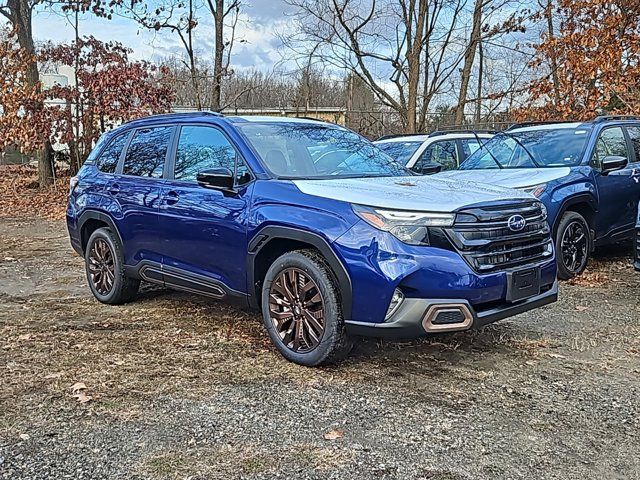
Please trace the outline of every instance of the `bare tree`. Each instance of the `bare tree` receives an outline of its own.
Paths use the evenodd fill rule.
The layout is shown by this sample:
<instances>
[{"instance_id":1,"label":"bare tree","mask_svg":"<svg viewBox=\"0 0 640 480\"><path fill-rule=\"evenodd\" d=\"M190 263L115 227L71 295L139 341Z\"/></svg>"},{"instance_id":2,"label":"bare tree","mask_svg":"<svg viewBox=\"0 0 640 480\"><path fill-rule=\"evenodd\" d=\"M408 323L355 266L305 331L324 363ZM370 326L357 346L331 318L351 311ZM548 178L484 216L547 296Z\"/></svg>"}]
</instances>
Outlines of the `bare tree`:
<instances>
[{"instance_id":1,"label":"bare tree","mask_svg":"<svg viewBox=\"0 0 640 480\"><path fill-rule=\"evenodd\" d=\"M213 91L210 106L211 110L218 111L222 109L222 105L221 101L223 77L227 72L230 62L230 56L232 51L235 38L235 31L239 16L241 5L241 0L207 0L207 5L214 20L215 36L214 48L213 85ZM229 38L225 40L224 33L226 27L225 23L228 18L232 21L229 27L231 34ZM225 59L225 50L227 51L226 60Z\"/></svg>"},{"instance_id":2,"label":"bare tree","mask_svg":"<svg viewBox=\"0 0 640 480\"><path fill-rule=\"evenodd\" d=\"M33 11L39 0L7 0L5 1L0 1L0 14L6 18L10 23L19 45L26 53L29 59L29 63L27 69L27 83L40 89L40 82L38 66L36 58L36 51L33 37L32 24ZM38 153L38 182L41 187L52 184L54 179L53 162L54 152L50 141L46 138L41 149Z\"/></svg>"},{"instance_id":3,"label":"bare tree","mask_svg":"<svg viewBox=\"0 0 640 480\"><path fill-rule=\"evenodd\" d=\"M299 57L308 58L312 54L321 64L353 73L367 85L383 105L398 113L407 132L413 132L422 126L431 100L454 74L462 59L461 53L451 45L461 9L467 0L286 0L295 10L297 16L296 31L283 37L285 44Z\"/></svg>"},{"instance_id":4,"label":"bare tree","mask_svg":"<svg viewBox=\"0 0 640 480\"><path fill-rule=\"evenodd\" d=\"M501 35L518 31L524 31L525 16L517 9L519 1L505 0L475 0L472 18L472 27L465 50L463 67L460 75L460 85L455 116L456 124L462 124L464 120L465 108L469 101L468 96L469 86L476 55L484 41L494 41ZM499 20L492 22L492 16L496 15L499 11ZM504 11L512 11L505 19ZM476 110L480 109L476 101ZM482 94L477 94L479 99Z\"/></svg>"},{"instance_id":5,"label":"bare tree","mask_svg":"<svg viewBox=\"0 0 640 480\"><path fill-rule=\"evenodd\" d=\"M196 15L198 7L195 0L159 0L152 5L141 0L113 0L117 13L121 15L134 20L144 28L154 32L168 31L176 35L183 47L186 55L186 61L182 61L190 73L190 79L198 110L203 109L202 94L199 83L200 77L198 69L194 39L194 31L198 24Z\"/></svg>"}]
</instances>

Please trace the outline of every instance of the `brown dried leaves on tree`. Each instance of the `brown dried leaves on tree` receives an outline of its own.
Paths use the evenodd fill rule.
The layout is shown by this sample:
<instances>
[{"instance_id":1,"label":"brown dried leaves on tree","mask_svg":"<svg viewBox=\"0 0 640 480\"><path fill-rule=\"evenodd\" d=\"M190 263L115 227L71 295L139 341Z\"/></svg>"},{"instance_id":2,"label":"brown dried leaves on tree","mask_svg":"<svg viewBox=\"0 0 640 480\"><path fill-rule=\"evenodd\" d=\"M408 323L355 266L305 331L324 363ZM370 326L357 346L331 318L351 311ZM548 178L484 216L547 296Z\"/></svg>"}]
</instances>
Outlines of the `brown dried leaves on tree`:
<instances>
[{"instance_id":1,"label":"brown dried leaves on tree","mask_svg":"<svg viewBox=\"0 0 640 480\"><path fill-rule=\"evenodd\" d=\"M557 64L556 83L552 72L531 83L529 105L518 112L519 119L569 119L586 120L603 113L618 114L640 114L640 3L636 0L560 0L555 10L544 14L552 14L556 20L560 19L560 29L556 37L548 36L537 48L537 56L531 64L532 69L549 70L551 65Z\"/></svg>"}]
</instances>

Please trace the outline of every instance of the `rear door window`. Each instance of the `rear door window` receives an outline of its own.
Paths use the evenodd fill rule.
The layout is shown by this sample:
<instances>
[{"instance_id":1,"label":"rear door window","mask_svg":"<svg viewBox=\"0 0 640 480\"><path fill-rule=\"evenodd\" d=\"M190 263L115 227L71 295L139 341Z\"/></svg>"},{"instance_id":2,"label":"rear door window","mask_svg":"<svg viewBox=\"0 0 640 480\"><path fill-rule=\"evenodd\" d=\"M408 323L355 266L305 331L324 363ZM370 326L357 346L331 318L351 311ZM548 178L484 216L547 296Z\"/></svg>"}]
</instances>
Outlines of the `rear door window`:
<instances>
[{"instance_id":1,"label":"rear door window","mask_svg":"<svg viewBox=\"0 0 640 480\"><path fill-rule=\"evenodd\" d=\"M477 139L462 139L461 142L462 150L464 159L468 158L472 154L480 148L480 144Z\"/></svg>"},{"instance_id":2,"label":"rear door window","mask_svg":"<svg viewBox=\"0 0 640 480\"><path fill-rule=\"evenodd\" d=\"M135 132L127 151L124 162L122 174L127 175L156 178L161 178L163 174L164 164L166 159L173 128L169 126L157 127L139 129Z\"/></svg>"},{"instance_id":3,"label":"rear door window","mask_svg":"<svg viewBox=\"0 0 640 480\"><path fill-rule=\"evenodd\" d=\"M635 155L635 162L640 162L640 126L633 127L628 127L627 129L632 145Z\"/></svg>"},{"instance_id":4,"label":"rear door window","mask_svg":"<svg viewBox=\"0 0 640 480\"><path fill-rule=\"evenodd\" d=\"M111 174L115 173L117 165L127 142L130 132L125 132L115 137L103 151L96 161L96 167L102 172Z\"/></svg>"}]
</instances>

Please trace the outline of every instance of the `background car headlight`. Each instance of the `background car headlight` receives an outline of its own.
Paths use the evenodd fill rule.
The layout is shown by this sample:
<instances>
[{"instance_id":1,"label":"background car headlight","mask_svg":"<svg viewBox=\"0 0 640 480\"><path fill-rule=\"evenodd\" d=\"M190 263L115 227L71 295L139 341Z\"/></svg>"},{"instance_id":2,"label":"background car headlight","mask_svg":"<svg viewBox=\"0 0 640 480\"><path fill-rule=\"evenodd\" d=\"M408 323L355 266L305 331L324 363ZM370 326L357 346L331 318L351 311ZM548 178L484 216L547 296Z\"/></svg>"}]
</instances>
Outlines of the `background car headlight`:
<instances>
[{"instance_id":1,"label":"background car headlight","mask_svg":"<svg viewBox=\"0 0 640 480\"><path fill-rule=\"evenodd\" d=\"M545 192L547 185L546 183L542 183L544 184L540 184L521 188L520 190L533 195L538 198Z\"/></svg>"},{"instance_id":2,"label":"background car headlight","mask_svg":"<svg viewBox=\"0 0 640 480\"><path fill-rule=\"evenodd\" d=\"M354 212L367 223L380 230L386 231L392 234L405 243L412 245L429 245L428 227L445 227L453 225L455 218L455 214L388 210L369 207L358 205L353 205Z\"/></svg>"}]
</instances>

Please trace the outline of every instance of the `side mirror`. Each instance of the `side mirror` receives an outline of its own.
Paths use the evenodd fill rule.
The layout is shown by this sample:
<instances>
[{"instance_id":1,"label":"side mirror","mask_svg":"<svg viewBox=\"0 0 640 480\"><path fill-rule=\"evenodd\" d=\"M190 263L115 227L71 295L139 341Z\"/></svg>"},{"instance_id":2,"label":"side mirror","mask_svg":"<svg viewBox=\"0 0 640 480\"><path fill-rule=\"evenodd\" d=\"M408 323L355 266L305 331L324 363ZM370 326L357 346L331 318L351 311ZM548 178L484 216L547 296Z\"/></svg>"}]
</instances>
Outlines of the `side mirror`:
<instances>
[{"instance_id":1,"label":"side mirror","mask_svg":"<svg viewBox=\"0 0 640 480\"><path fill-rule=\"evenodd\" d=\"M207 188L227 190L232 190L234 186L234 174L229 168L214 168L198 172L196 179L198 184L203 187Z\"/></svg>"},{"instance_id":2,"label":"side mirror","mask_svg":"<svg viewBox=\"0 0 640 480\"><path fill-rule=\"evenodd\" d=\"M621 156L607 156L602 159L602 175L606 175L611 172L619 170L625 168L628 164L628 158Z\"/></svg>"},{"instance_id":3,"label":"side mirror","mask_svg":"<svg viewBox=\"0 0 640 480\"><path fill-rule=\"evenodd\" d=\"M442 171L442 165L441 165L437 163L424 163L420 168L415 170L418 174L426 175L430 175L438 173Z\"/></svg>"}]
</instances>

